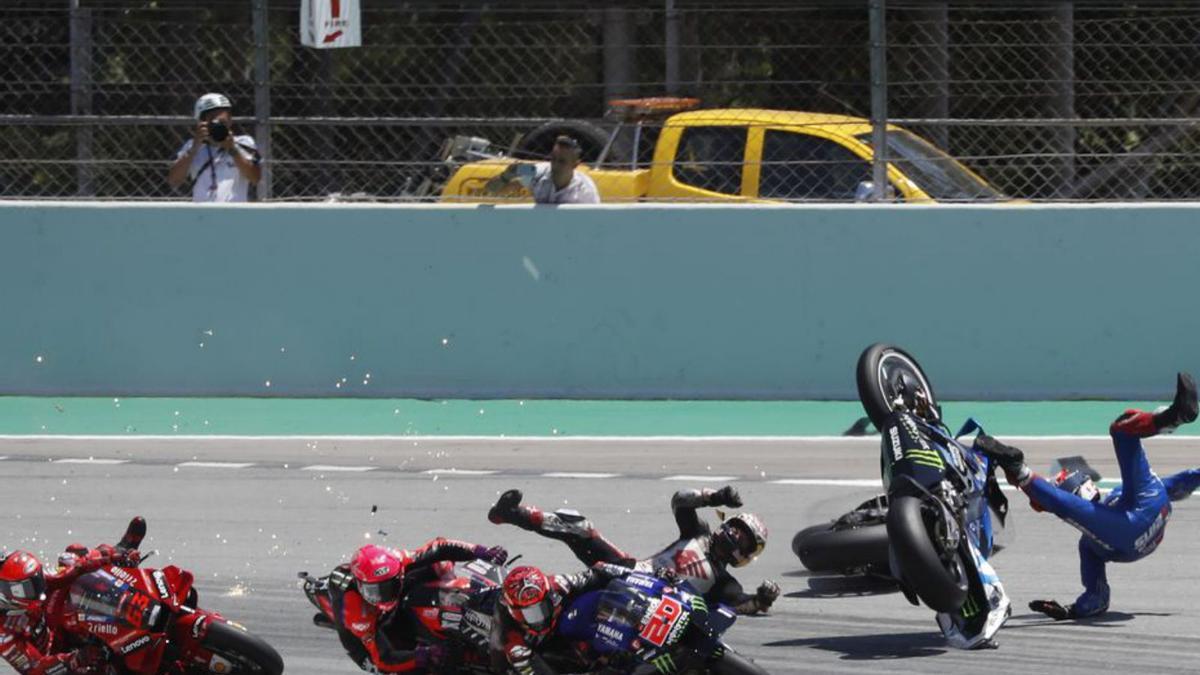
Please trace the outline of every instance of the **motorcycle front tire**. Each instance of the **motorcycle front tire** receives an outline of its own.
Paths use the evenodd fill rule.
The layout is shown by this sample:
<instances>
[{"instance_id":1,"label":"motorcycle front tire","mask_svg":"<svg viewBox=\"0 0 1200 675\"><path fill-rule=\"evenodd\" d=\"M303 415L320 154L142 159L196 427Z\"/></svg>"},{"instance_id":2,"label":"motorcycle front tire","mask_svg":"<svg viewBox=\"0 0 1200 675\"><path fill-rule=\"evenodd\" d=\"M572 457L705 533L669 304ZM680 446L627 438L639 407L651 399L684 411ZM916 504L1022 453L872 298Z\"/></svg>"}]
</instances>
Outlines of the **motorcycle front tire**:
<instances>
[{"instance_id":1,"label":"motorcycle front tire","mask_svg":"<svg viewBox=\"0 0 1200 675\"><path fill-rule=\"evenodd\" d=\"M897 496L890 501L887 523L887 533L892 553L896 558L903 581L926 605L938 612L952 613L959 610L967 598L966 581L958 579L946 568L931 539L922 515L922 499L912 496Z\"/></svg>"},{"instance_id":2,"label":"motorcycle front tire","mask_svg":"<svg viewBox=\"0 0 1200 675\"><path fill-rule=\"evenodd\" d=\"M200 642L205 648L233 662L238 668L237 672L242 672L266 675L282 675L285 666L277 651L263 640L245 631L223 622L214 620L209 623L207 632Z\"/></svg>"}]
</instances>

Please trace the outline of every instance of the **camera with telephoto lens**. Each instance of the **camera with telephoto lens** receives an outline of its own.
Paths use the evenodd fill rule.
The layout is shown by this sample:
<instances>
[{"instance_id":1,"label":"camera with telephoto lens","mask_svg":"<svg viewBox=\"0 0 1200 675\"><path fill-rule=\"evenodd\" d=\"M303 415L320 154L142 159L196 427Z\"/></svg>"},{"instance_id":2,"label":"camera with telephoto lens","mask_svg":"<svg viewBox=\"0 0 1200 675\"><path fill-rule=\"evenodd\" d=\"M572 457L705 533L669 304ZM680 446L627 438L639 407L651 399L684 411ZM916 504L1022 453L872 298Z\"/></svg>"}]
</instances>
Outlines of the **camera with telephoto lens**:
<instances>
[{"instance_id":1,"label":"camera with telephoto lens","mask_svg":"<svg viewBox=\"0 0 1200 675\"><path fill-rule=\"evenodd\" d=\"M209 135L212 140L217 143L223 142L229 136L229 127L224 124L221 120L215 119L208 122Z\"/></svg>"}]
</instances>

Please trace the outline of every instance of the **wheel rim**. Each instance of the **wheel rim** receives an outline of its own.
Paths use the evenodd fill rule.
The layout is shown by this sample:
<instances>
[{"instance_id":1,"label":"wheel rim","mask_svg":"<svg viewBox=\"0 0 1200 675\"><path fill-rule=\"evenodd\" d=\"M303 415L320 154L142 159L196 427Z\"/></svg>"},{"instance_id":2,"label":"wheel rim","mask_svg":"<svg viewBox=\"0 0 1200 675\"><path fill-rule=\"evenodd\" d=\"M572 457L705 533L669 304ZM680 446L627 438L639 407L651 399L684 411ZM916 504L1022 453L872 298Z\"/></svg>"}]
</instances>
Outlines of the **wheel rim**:
<instances>
[{"instance_id":1,"label":"wheel rim","mask_svg":"<svg viewBox=\"0 0 1200 675\"><path fill-rule=\"evenodd\" d=\"M937 406L933 397L931 388L920 368L912 359L903 354L893 351L887 351L881 357L876 368L876 381L881 395L889 410L894 410L893 404L896 394L889 385L895 375L902 372L906 372L914 377L920 385L931 405Z\"/></svg>"}]
</instances>

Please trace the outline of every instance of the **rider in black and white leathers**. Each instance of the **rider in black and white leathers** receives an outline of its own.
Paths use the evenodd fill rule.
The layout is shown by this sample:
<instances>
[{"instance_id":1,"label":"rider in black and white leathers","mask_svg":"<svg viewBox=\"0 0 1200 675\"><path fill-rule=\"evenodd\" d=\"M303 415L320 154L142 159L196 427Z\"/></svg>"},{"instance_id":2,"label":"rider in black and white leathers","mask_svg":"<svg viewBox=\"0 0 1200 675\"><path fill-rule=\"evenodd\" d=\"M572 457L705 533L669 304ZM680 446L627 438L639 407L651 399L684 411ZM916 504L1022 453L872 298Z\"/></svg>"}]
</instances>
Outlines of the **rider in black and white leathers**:
<instances>
[{"instance_id":1,"label":"rider in black and white leathers","mask_svg":"<svg viewBox=\"0 0 1200 675\"><path fill-rule=\"evenodd\" d=\"M769 580L763 581L753 594L748 594L727 569L731 566L739 567L749 563L761 552L766 543L767 531L760 518L752 513L737 513L724 521L715 533L696 511L702 507L741 507L742 501L735 488L726 486L718 490L706 489L680 490L672 498L672 508L679 530L679 538L651 557L640 560L624 552L605 538L588 519L572 509L548 513L536 507L520 504L523 496L519 490L510 490L502 494L487 516L494 524L508 523L567 544L583 563L590 566L598 562L618 564L650 573L660 570L670 570L693 586L709 600L733 606L741 615L768 611L780 592L778 584Z\"/></svg>"}]
</instances>

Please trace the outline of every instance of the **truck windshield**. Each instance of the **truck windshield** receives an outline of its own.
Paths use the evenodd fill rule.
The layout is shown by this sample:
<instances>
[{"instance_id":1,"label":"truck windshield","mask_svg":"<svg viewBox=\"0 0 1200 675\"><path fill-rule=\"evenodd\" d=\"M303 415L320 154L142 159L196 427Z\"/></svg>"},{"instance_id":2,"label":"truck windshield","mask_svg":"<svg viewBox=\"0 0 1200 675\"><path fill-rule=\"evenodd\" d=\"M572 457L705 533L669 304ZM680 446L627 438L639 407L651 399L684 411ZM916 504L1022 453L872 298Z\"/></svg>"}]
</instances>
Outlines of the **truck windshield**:
<instances>
[{"instance_id":1,"label":"truck windshield","mask_svg":"<svg viewBox=\"0 0 1200 675\"><path fill-rule=\"evenodd\" d=\"M929 143L908 131L888 129L888 160L914 182L932 198L939 201L999 200L1008 199L1003 194L966 170L959 162ZM860 141L871 147L873 134L868 133L855 136Z\"/></svg>"}]
</instances>

